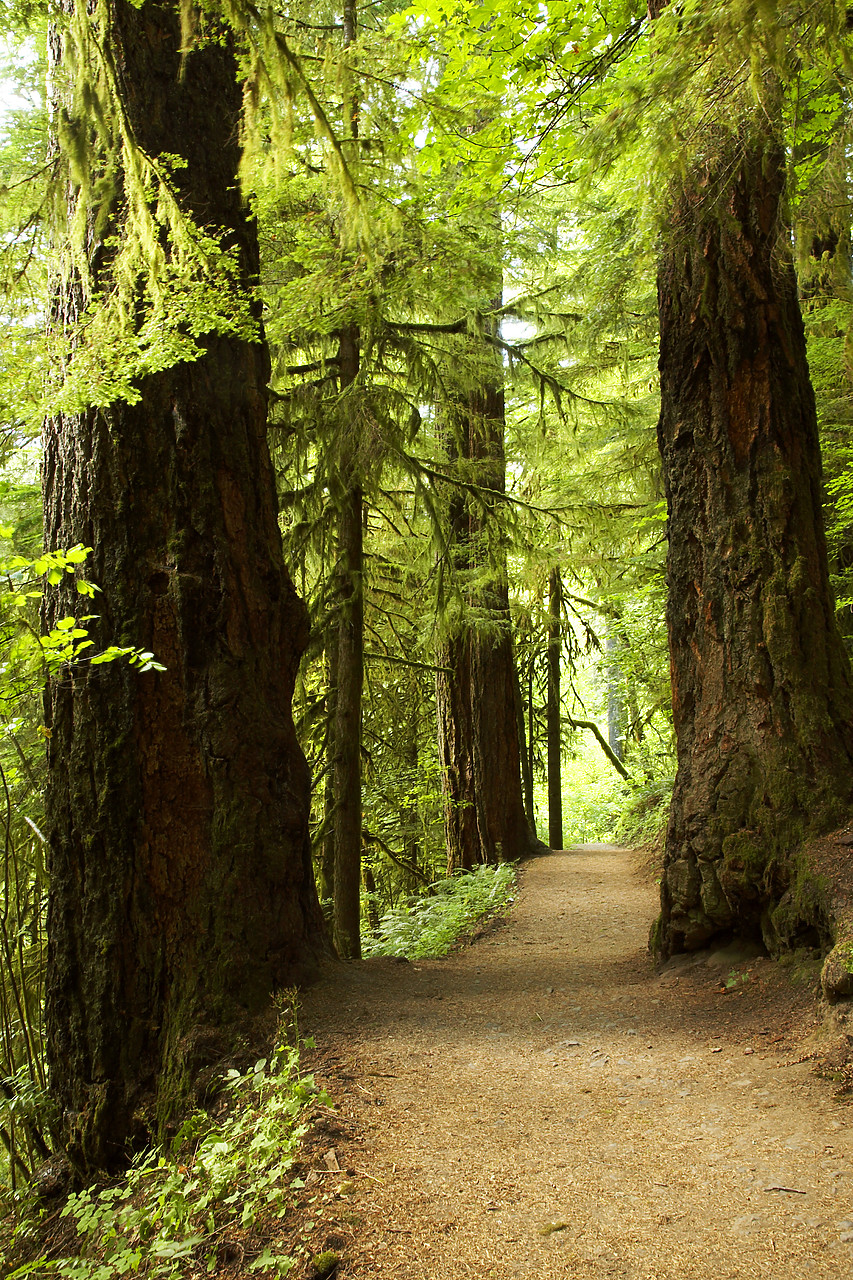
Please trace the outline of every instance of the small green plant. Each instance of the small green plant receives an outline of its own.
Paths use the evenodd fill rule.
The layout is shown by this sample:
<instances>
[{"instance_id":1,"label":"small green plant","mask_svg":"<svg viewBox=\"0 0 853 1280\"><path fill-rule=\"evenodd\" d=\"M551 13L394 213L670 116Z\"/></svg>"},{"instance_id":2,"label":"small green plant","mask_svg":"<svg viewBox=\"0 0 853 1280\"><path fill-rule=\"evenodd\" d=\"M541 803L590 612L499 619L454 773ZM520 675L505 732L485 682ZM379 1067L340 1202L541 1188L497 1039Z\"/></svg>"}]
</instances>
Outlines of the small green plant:
<instances>
[{"instance_id":1,"label":"small green plant","mask_svg":"<svg viewBox=\"0 0 853 1280\"><path fill-rule=\"evenodd\" d=\"M726 991L731 991L748 983L751 979L752 974L748 971L739 971L736 967L729 971L728 977L723 981L723 986Z\"/></svg>"},{"instance_id":2,"label":"small green plant","mask_svg":"<svg viewBox=\"0 0 853 1280\"><path fill-rule=\"evenodd\" d=\"M78 545L66 550L46 551L32 559L15 553L0 557L0 653L3 679L0 683L0 707L6 715L14 713L20 700L28 691L25 681L33 677L40 680L46 668L51 673L72 663L98 665L124 659L140 671L164 671L165 667L154 660L154 653L132 646L110 646L96 653L89 652L95 645L85 624L97 620L97 614L71 615L60 618L49 632L41 635L36 624L38 608L47 587L55 587L66 581L66 575L71 575L77 595L85 600L94 600L101 588L81 575L81 569L93 548ZM0 525L0 541L13 538L14 529Z\"/></svg>"},{"instance_id":3,"label":"small green plant","mask_svg":"<svg viewBox=\"0 0 853 1280\"><path fill-rule=\"evenodd\" d=\"M363 945L364 956L402 956L410 959L433 958L446 954L463 931L484 917L496 914L512 902L517 880L516 869L513 864L502 863L496 866L483 865L471 872L442 879L431 885L428 895L416 899L411 905L396 908L382 916L375 937L366 939Z\"/></svg>"},{"instance_id":4,"label":"small green plant","mask_svg":"<svg viewBox=\"0 0 853 1280\"><path fill-rule=\"evenodd\" d=\"M164 670L150 651L129 646L98 649L89 629L96 616L90 611L99 589L83 575L91 549L82 545L31 555L25 538L21 555L15 528L0 524L0 787L2 864L0 868L0 1204L28 1181L38 1163L46 1159L54 1139L54 1118L47 1097L42 1016L46 942L44 931L47 876L42 789L44 778L44 740L51 735L43 720L42 694L46 673L59 678L119 660L140 672ZM64 585L62 614L46 635L40 623L40 607L45 596Z\"/></svg>"},{"instance_id":5,"label":"small green plant","mask_svg":"<svg viewBox=\"0 0 853 1280\"><path fill-rule=\"evenodd\" d=\"M60 1277L64 1280L111 1280L128 1275L169 1278L185 1275L188 1265L212 1272L229 1231L240 1231L246 1271L286 1276L295 1260L277 1249L263 1223L282 1214L292 1185L301 1185L291 1174L297 1147L306 1129L301 1117L309 1100L328 1105L331 1099L316 1089L312 1076L299 1074L300 1047L313 1044L297 1037L295 1044L280 1043L269 1059L260 1059L246 1074L230 1069L223 1080L224 1115L215 1119L200 1110L188 1116L167 1150L149 1150L138 1157L120 1182L104 1188L91 1187L70 1196L61 1214L74 1220L80 1244L76 1255L28 1263L12 1273L7 1280L20 1280L29 1275Z\"/></svg>"},{"instance_id":6,"label":"small green plant","mask_svg":"<svg viewBox=\"0 0 853 1280\"><path fill-rule=\"evenodd\" d=\"M61 617L47 634L38 634L25 620L26 611L43 596L44 586L57 586L65 580L66 575L72 575L77 594L85 599L93 599L100 589L78 573L92 549L79 545L69 549L46 552L34 559L13 555L0 559L0 579L5 585L5 590L0 591L0 609L17 611L24 625L13 635L8 635L9 655L13 663L32 651L48 670L53 671L70 664L85 661L97 665L123 658L141 671L166 669L155 661L153 653L129 646L111 646L95 654L87 652L95 646L86 624L97 619L97 614ZM0 538L11 538L13 530L1 526Z\"/></svg>"}]
</instances>

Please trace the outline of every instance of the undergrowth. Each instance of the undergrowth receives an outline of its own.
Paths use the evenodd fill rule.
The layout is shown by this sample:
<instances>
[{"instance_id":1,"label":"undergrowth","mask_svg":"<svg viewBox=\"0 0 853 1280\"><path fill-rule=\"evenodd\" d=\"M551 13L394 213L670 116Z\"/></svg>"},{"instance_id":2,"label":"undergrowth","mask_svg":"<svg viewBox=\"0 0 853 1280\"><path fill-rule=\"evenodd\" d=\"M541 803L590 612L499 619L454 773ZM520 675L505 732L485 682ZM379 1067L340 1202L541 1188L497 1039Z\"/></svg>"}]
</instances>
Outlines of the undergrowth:
<instances>
[{"instance_id":1,"label":"undergrowth","mask_svg":"<svg viewBox=\"0 0 853 1280\"><path fill-rule=\"evenodd\" d=\"M107 1280L127 1276L170 1278L213 1271L238 1247L243 1261L241 1274L287 1275L297 1260L276 1246L276 1226L295 1190L305 1185L293 1172L297 1149L306 1129L303 1116L309 1102L328 1105L330 1100L316 1088L312 1076L299 1074L300 1046L313 1047L312 1041L297 1037L295 1044L279 1043L269 1059L261 1059L245 1074L229 1070L214 1114L196 1110L186 1120L167 1150L150 1150L138 1156L122 1179L108 1186L90 1187L69 1197L61 1213L76 1227L77 1245L60 1257L41 1256L8 1273L8 1280L47 1276L71 1280ZM39 1236L39 1218L22 1214L15 1235L20 1246Z\"/></svg>"},{"instance_id":2,"label":"undergrowth","mask_svg":"<svg viewBox=\"0 0 853 1280\"><path fill-rule=\"evenodd\" d=\"M517 880L515 864L502 863L496 866L482 865L471 872L442 879L431 885L427 896L417 898L411 904L395 908L383 915L377 931L364 939L362 948L364 956L397 956L412 959L435 958L446 954L461 935L474 924L485 917L497 914L512 902Z\"/></svg>"}]
</instances>

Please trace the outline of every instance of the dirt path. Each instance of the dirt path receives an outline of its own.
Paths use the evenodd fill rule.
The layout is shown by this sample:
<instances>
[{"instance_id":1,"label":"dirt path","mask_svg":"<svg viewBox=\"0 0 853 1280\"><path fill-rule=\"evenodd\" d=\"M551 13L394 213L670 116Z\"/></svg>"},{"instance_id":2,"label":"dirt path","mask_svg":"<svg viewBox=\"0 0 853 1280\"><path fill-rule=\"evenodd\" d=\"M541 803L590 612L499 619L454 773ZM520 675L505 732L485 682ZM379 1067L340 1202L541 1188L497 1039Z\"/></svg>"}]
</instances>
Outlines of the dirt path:
<instances>
[{"instance_id":1,"label":"dirt path","mask_svg":"<svg viewBox=\"0 0 853 1280\"><path fill-rule=\"evenodd\" d=\"M604 846L588 846L531 862L523 871L521 892L508 923L447 960L410 965L386 961L348 967L306 999L303 1020L318 1039L317 1072L340 1102L341 1120L324 1138L345 1172L319 1175L332 1239L347 1259L340 1274L360 1280L441 1280L445 1277L631 1277L637 1280L806 1277L810 1280L853 1276L853 1114L798 1056L798 1039L813 1016L812 987L795 986L768 961L750 962L732 955L669 966L662 976L653 971L646 949L648 924L656 912L656 888L637 874L633 855ZM734 969L751 977L723 995L720 980Z\"/></svg>"}]
</instances>

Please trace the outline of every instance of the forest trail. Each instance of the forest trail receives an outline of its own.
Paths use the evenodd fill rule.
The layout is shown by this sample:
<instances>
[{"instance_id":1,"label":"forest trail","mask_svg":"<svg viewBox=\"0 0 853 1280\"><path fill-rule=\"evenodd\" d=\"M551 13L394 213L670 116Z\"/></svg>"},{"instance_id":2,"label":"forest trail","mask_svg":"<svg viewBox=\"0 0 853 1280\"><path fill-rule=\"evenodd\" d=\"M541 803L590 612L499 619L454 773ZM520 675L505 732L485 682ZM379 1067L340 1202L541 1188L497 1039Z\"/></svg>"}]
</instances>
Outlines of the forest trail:
<instances>
[{"instance_id":1,"label":"forest trail","mask_svg":"<svg viewBox=\"0 0 853 1280\"><path fill-rule=\"evenodd\" d=\"M339 968L327 983L304 996L303 1027L318 1038L313 1066L339 1104L340 1120L314 1139L325 1228L346 1259L340 1274L354 1280L408 1280L621 1277L643 1280L807 1277L816 1280L853 1275L853 1131L850 1112L803 1057L802 1034L814 1025L813 981L797 986L771 962L727 954L686 959L656 974L646 950L648 927L657 910L657 890L629 851L589 845L532 861L523 867L520 892L507 922L448 959L413 964L379 961ZM333 1149L343 1172L326 1173L323 1150ZM723 995L720 976L737 984Z\"/></svg>"}]
</instances>

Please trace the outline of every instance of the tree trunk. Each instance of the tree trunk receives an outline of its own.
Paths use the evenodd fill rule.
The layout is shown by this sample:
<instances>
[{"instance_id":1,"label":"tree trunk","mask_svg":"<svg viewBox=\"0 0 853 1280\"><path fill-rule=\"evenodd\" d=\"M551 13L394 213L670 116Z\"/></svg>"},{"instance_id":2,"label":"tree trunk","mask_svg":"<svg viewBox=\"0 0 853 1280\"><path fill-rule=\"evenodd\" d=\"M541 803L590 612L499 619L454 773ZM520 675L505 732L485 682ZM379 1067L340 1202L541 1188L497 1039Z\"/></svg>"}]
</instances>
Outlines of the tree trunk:
<instances>
[{"instance_id":1,"label":"tree trunk","mask_svg":"<svg viewBox=\"0 0 853 1280\"><path fill-rule=\"evenodd\" d=\"M444 643L437 654L436 701L438 737L444 807L444 820L448 875L459 869L469 870L487 859L483 857L479 842L474 786L472 702L471 679L471 636L467 630L454 633Z\"/></svg>"},{"instance_id":2,"label":"tree trunk","mask_svg":"<svg viewBox=\"0 0 853 1280\"><path fill-rule=\"evenodd\" d=\"M324 827L319 870L319 892L329 923L333 923L335 871L335 836L336 814L335 784L336 736L338 669L338 628L336 619L334 614L327 625L326 640L326 672L327 682L326 705L326 739L324 797Z\"/></svg>"},{"instance_id":3,"label":"tree trunk","mask_svg":"<svg viewBox=\"0 0 853 1280\"><path fill-rule=\"evenodd\" d=\"M661 955L699 947L720 931L760 932L773 949L822 926L813 883L795 858L802 840L848 818L853 787L853 705L849 665L834 621L821 510L821 468L815 413L787 230L782 214L785 159L781 147L757 125L754 135L731 138L676 202L671 243L659 273L662 408L658 432L669 507L668 618L678 770L667 837L661 915L654 942Z\"/></svg>"},{"instance_id":4,"label":"tree trunk","mask_svg":"<svg viewBox=\"0 0 853 1280\"><path fill-rule=\"evenodd\" d=\"M363 870L363 879L367 900L367 909L368 925L374 936L379 932L380 920L376 899L377 895L377 884L371 867L365 863Z\"/></svg>"},{"instance_id":5,"label":"tree trunk","mask_svg":"<svg viewBox=\"0 0 853 1280\"><path fill-rule=\"evenodd\" d=\"M561 772L562 739L561 726L561 689L560 685L562 648L561 617L562 611L562 584L559 570L554 568L549 575L549 617L547 667L548 676L546 717L547 729L547 769L549 824L549 846L554 849L563 849L562 781Z\"/></svg>"},{"instance_id":6,"label":"tree trunk","mask_svg":"<svg viewBox=\"0 0 853 1280\"><path fill-rule=\"evenodd\" d=\"M535 769L536 721L534 702L534 663L531 655L527 670L527 774L530 778L531 800L531 810L534 810L533 795L533 781ZM531 830L536 834L536 827L535 822L531 822Z\"/></svg>"},{"instance_id":7,"label":"tree trunk","mask_svg":"<svg viewBox=\"0 0 853 1280\"><path fill-rule=\"evenodd\" d=\"M608 626L605 642L605 651L607 659L607 681L608 699L607 703L608 743L613 754L620 762L624 762L624 741L623 726L624 712L622 694L622 672L618 654L621 645L619 636Z\"/></svg>"},{"instance_id":8,"label":"tree trunk","mask_svg":"<svg viewBox=\"0 0 853 1280\"><path fill-rule=\"evenodd\" d=\"M536 821L535 816L532 751L528 747L525 725L524 706L521 689L521 683L516 662L515 667L515 692L516 716L522 779L523 802L528 825L533 835L536 836Z\"/></svg>"},{"instance_id":9,"label":"tree trunk","mask_svg":"<svg viewBox=\"0 0 853 1280\"><path fill-rule=\"evenodd\" d=\"M363 494L357 473L357 444L341 461L344 489L338 521L340 596L338 634L338 684L336 700L335 761L336 820L335 825L334 941L339 954L344 959L360 959L360 905L362 818L361 740L363 673ZM350 325L341 332L339 347L340 386L343 392L355 382L359 367L358 328Z\"/></svg>"},{"instance_id":10,"label":"tree trunk","mask_svg":"<svg viewBox=\"0 0 853 1280\"><path fill-rule=\"evenodd\" d=\"M470 588L469 603L477 621L465 616L439 656L437 682L437 707L449 873L481 864L517 859L540 848L527 822L521 788L521 771L515 690L517 678L514 667L505 555L484 550L486 522L495 518L495 500L486 494L480 504L457 495L451 503L451 535L458 573L489 568L485 584ZM493 381L470 393L458 406L457 456L467 464L475 464L477 483L495 495L505 492L504 398L498 369Z\"/></svg>"},{"instance_id":11,"label":"tree trunk","mask_svg":"<svg viewBox=\"0 0 853 1280\"><path fill-rule=\"evenodd\" d=\"M412 700L408 713L405 758L407 770L408 793L399 813L403 840L403 853L405 862L418 872L421 853L421 827L418 792L419 768L419 737L421 721L421 699L419 683L415 679L412 683ZM418 886L416 881L412 886L413 890Z\"/></svg>"},{"instance_id":12,"label":"tree trunk","mask_svg":"<svg viewBox=\"0 0 853 1280\"><path fill-rule=\"evenodd\" d=\"M284 568L273 471L266 442L267 351L264 342L209 336L201 359L140 380L140 403L58 416L46 426L44 469L45 539L48 546L88 545L95 548L85 571L100 585L96 642L147 646L168 669L138 676L119 664L72 669L50 680L46 696L50 879L47 1020L51 1084L70 1156L81 1171L106 1168L122 1160L128 1143L167 1127L184 1098L200 1089L256 1013L267 1009L271 992L309 974L326 947L309 854L309 772L293 731L291 698L308 618ZM169 5L115 2L110 36L128 116L140 144L151 154L182 154L188 166L178 172L182 199L199 220L225 229L229 242L239 246L246 289L258 278L257 238L236 186L240 92L228 43L210 43L182 59L176 11ZM62 283L55 296L54 324L74 324L80 291ZM47 624L75 608L65 591L46 603Z\"/></svg>"},{"instance_id":13,"label":"tree trunk","mask_svg":"<svg viewBox=\"0 0 853 1280\"><path fill-rule=\"evenodd\" d=\"M363 495L358 430L348 405L343 408L349 419L341 428L340 478L344 487L338 519L339 564L341 587L337 650L338 682L335 735L335 804L334 942L341 959L361 958L362 773L361 764L364 663L363 526ZM348 324L340 331L338 353L339 386L342 394L355 384L360 369L360 333L357 324ZM343 42L346 49L357 40L358 14L357 0L345 0L343 15ZM357 147L358 131L358 101L348 94L343 104L350 141Z\"/></svg>"}]
</instances>

